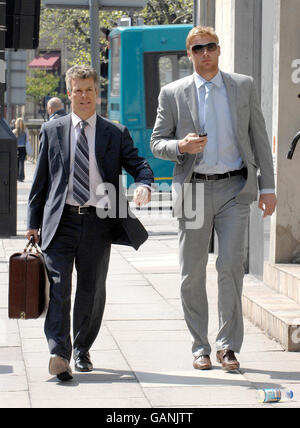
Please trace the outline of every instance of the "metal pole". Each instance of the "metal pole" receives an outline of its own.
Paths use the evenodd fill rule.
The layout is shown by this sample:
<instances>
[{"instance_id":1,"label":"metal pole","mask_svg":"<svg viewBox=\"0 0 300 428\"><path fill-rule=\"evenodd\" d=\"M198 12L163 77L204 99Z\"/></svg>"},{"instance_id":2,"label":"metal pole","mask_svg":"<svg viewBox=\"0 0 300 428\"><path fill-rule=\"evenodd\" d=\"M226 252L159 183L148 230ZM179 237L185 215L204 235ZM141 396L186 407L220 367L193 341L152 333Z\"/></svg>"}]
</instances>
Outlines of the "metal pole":
<instances>
[{"instance_id":1,"label":"metal pole","mask_svg":"<svg viewBox=\"0 0 300 428\"><path fill-rule=\"evenodd\" d=\"M6 1L0 1L0 119L4 118L4 101L5 81L5 47L6 19Z\"/></svg>"},{"instance_id":2,"label":"metal pole","mask_svg":"<svg viewBox=\"0 0 300 428\"><path fill-rule=\"evenodd\" d=\"M1 167L0 194L1 205L0 216L0 237L16 236L17 226L17 152L16 139L14 135L11 131L4 118L4 103L5 81L5 45L6 23L6 4L8 3L4 0L0 0L0 127Z\"/></svg>"},{"instance_id":3,"label":"metal pole","mask_svg":"<svg viewBox=\"0 0 300 428\"><path fill-rule=\"evenodd\" d=\"M98 0L89 0L90 22L90 29L91 51L91 63L92 67L96 70L100 81L100 40L99 17L99 4ZM100 115L101 109L101 104L97 107L97 111ZM99 96L100 92L101 85L99 88Z\"/></svg>"},{"instance_id":4,"label":"metal pole","mask_svg":"<svg viewBox=\"0 0 300 428\"><path fill-rule=\"evenodd\" d=\"M6 76L6 118L9 125L12 119L12 97L11 78L12 60L12 56L11 49L6 50L6 71L7 69Z\"/></svg>"},{"instance_id":5,"label":"metal pole","mask_svg":"<svg viewBox=\"0 0 300 428\"><path fill-rule=\"evenodd\" d=\"M195 26L199 25L200 9L200 0L194 0L193 9L193 25Z\"/></svg>"},{"instance_id":6,"label":"metal pole","mask_svg":"<svg viewBox=\"0 0 300 428\"><path fill-rule=\"evenodd\" d=\"M198 7L197 24L198 25L215 27L215 0L197 0Z\"/></svg>"}]
</instances>

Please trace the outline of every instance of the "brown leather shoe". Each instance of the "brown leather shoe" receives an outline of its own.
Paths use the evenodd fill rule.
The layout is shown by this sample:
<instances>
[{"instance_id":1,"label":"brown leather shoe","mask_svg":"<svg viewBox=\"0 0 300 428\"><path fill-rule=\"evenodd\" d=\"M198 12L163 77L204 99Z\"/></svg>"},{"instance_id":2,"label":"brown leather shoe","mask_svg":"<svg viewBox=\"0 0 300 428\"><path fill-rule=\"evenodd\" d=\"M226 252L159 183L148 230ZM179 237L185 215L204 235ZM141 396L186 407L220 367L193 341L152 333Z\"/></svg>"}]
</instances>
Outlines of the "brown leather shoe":
<instances>
[{"instance_id":1,"label":"brown leather shoe","mask_svg":"<svg viewBox=\"0 0 300 428\"><path fill-rule=\"evenodd\" d=\"M240 365L240 364L236 358L234 353L232 350L227 349L223 350L217 351L216 358L217 356L217 361L222 364L222 369L229 371L239 369Z\"/></svg>"},{"instance_id":2,"label":"brown leather shoe","mask_svg":"<svg viewBox=\"0 0 300 428\"><path fill-rule=\"evenodd\" d=\"M204 370L208 370L212 368L211 360L210 359L209 355L200 355L199 357L195 357L193 364L193 366L195 369Z\"/></svg>"}]
</instances>

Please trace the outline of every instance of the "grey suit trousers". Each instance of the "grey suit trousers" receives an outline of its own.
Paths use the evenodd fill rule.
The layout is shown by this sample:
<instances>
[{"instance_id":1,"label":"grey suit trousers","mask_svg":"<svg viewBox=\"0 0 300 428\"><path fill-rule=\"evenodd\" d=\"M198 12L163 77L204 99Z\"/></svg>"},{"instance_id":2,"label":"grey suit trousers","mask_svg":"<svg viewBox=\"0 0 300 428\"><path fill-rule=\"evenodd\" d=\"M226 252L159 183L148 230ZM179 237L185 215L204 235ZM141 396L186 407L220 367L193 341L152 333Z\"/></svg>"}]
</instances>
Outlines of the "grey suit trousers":
<instances>
[{"instance_id":1,"label":"grey suit trousers","mask_svg":"<svg viewBox=\"0 0 300 428\"><path fill-rule=\"evenodd\" d=\"M181 270L181 291L182 303L186 322L193 339L192 351L195 357L201 355L210 355L211 347L208 341L208 302L206 288L206 267L208 259L209 246L213 225L218 237L218 256L216 264L218 275L218 301L219 329L216 339L216 349L230 349L238 353L242 345L244 331L241 298L244 273L244 254L245 232L247 227L250 209L250 205L236 203L235 198L241 190L245 183L245 179L241 175L215 181L206 181L196 180L189 185L189 190L185 196L184 205L188 198L193 202L193 210L184 208L182 215L179 219L179 254ZM190 217L192 210L199 216L194 227Z\"/></svg>"}]
</instances>

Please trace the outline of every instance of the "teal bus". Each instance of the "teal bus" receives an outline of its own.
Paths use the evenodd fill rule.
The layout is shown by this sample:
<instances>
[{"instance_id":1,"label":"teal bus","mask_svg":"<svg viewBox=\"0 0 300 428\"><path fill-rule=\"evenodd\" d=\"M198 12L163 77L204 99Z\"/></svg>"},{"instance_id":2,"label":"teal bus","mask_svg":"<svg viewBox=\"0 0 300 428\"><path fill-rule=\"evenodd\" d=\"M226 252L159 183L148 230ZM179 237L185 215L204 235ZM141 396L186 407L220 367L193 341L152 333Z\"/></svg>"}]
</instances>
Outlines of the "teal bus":
<instances>
[{"instance_id":1,"label":"teal bus","mask_svg":"<svg viewBox=\"0 0 300 428\"><path fill-rule=\"evenodd\" d=\"M158 26L146 26L118 27L111 31L110 36L109 68L108 73L108 115L109 119L127 126L136 146L139 150L140 155L146 158L153 169L157 186L162 192L164 185L168 188L172 181L173 163L154 158L150 149L150 139L156 116L159 94L161 87L173 81L193 73L191 64L187 57L185 41L188 33L193 25L160 25ZM124 183L129 187L133 182L129 175Z\"/></svg>"}]
</instances>

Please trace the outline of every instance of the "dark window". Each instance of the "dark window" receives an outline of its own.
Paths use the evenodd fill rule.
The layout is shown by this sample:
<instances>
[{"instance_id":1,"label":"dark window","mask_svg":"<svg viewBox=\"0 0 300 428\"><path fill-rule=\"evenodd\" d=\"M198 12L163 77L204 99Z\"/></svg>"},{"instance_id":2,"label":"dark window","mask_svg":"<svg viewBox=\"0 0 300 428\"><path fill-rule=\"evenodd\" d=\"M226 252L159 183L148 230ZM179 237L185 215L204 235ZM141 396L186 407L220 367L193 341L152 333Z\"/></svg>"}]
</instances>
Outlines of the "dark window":
<instances>
[{"instance_id":1,"label":"dark window","mask_svg":"<svg viewBox=\"0 0 300 428\"><path fill-rule=\"evenodd\" d=\"M146 119L146 127L151 129L154 125L156 117L158 102L158 98L160 90L163 86L171 82L191 74L193 71L192 65L188 59L186 51L180 51L176 52L153 52L144 54L144 65L145 87Z\"/></svg>"},{"instance_id":2,"label":"dark window","mask_svg":"<svg viewBox=\"0 0 300 428\"><path fill-rule=\"evenodd\" d=\"M111 111L119 111L120 109L120 108L119 104L115 103L111 103Z\"/></svg>"}]
</instances>

